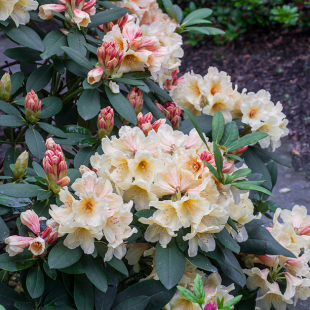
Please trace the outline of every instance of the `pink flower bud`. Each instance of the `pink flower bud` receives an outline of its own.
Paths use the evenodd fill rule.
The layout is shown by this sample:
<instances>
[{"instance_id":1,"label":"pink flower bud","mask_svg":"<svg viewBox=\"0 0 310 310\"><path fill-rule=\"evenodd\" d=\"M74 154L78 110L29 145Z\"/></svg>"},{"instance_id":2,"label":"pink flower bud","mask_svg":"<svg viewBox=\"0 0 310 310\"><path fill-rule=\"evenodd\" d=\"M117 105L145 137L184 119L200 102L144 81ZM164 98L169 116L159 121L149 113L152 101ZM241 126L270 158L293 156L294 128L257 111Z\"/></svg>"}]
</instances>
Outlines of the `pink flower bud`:
<instances>
[{"instance_id":1,"label":"pink flower bud","mask_svg":"<svg viewBox=\"0 0 310 310\"><path fill-rule=\"evenodd\" d=\"M123 29L122 34L123 36L127 41L130 45L132 47L140 47L142 43L143 40L142 35L142 31L140 27L137 23L128 23Z\"/></svg>"},{"instance_id":2,"label":"pink flower bud","mask_svg":"<svg viewBox=\"0 0 310 310\"><path fill-rule=\"evenodd\" d=\"M106 136L109 136L113 129L114 125L114 112L112 108L111 107L107 107L107 108L102 109L98 116L97 124L98 130L98 138L101 139Z\"/></svg>"},{"instance_id":3,"label":"pink flower bud","mask_svg":"<svg viewBox=\"0 0 310 310\"><path fill-rule=\"evenodd\" d=\"M103 75L104 71L103 67L97 67L99 68L92 69L92 70L88 72L87 76L87 80L89 84L94 84L98 82L99 82Z\"/></svg>"},{"instance_id":4,"label":"pink flower bud","mask_svg":"<svg viewBox=\"0 0 310 310\"><path fill-rule=\"evenodd\" d=\"M179 69L177 69L173 71L171 75L172 77L171 79L167 79L164 83L164 87L168 90L172 90L172 89L177 87L179 83L185 82L184 81L184 76L183 76L179 78L177 76L178 72L179 74Z\"/></svg>"},{"instance_id":5,"label":"pink flower bud","mask_svg":"<svg viewBox=\"0 0 310 310\"><path fill-rule=\"evenodd\" d=\"M234 166L234 161L232 160L225 162L223 164L222 172L224 173L228 173L228 174L232 172L231 170Z\"/></svg>"},{"instance_id":6,"label":"pink flower bud","mask_svg":"<svg viewBox=\"0 0 310 310\"><path fill-rule=\"evenodd\" d=\"M41 102L38 97L36 93L32 90L26 95L24 103L25 113L26 118L30 123L34 123L39 121L39 117L41 112Z\"/></svg>"},{"instance_id":7,"label":"pink flower bud","mask_svg":"<svg viewBox=\"0 0 310 310\"><path fill-rule=\"evenodd\" d=\"M50 13L53 11L57 12L59 13L64 11L67 9L66 5L52 4L44 4L39 7L39 11L38 15L41 19L46 20L53 18L54 14ZM63 4L65 4L64 2Z\"/></svg>"},{"instance_id":8,"label":"pink flower bud","mask_svg":"<svg viewBox=\"0 0 310 310\"><path fill-rule=\"evenodd\" d=\"M112 29L114 25L118 25L122 33L123 28L126 24L134 19L133 15L129 15L128 13L122 17L118 19L107 23L99 26L97 28L101 30L101 31L106 33L112 30Z\"/></svg>"},{"instance_id":9,"label":"pink flower bud","mask_svg":"<svg viewBox=\"0 0 310 310\"><path fill-rule=\"evenodd\" d=\"M202 161L206 161L210 163L211 165L215 167L216 166L214 156L211 152L207 151L205 151L200 154L200 158Z\"/></svg>"},{"instance_id":10,"label":"pink flower bud","mask_svg":"<svg viewBox=\"0 0 310 310\"><path fill-rule=\"evenodd\" d=\"M81 10L77 9L73 9L74 19L74 21L77 25L80 30L80 27L87 27L90 21L90 17L89 14Z\"/></svg>"},{"instance_id":11,"label":"pink flower bud","mask_svg":"<svg viewBox=\"0 0 310 310\"><path fill-rule=\"evenodd\" d=\"M27 211L21 213L20 217L22 224L27 226L30 230L36 234L39 234L40 232L40 220L35 212L31 210L27 210Z\"/></svg>"},{"instance_id":12,"label":"pink flower bud","mask_svg":"<svg viewBox=\"0 0 310 310\"><path fill-rule=\"evenodd\" d=\"M245 146L234 151L228 152L228 154L232 154L240 157L248 148L248 145ZM240 137L239 138L240 140Z\"/></svg>"},{"instance_id":13,"label":"pink flower bud","mask_svg":"<svg viewBox=\"0 0 310 310\"><path fill-rule=\"evenodd\" d=\"M157 132L160 126L166 123L166 119L160 119L156 121L152 124L152 129L153 129Z\"/></svg>"},{"instance_id":14,"label":"pink flower bud","mask_svg":"<svg viewBox=\"0 0 310 310\"><path fill-rule=\"evenodd\" d=\"M37 238L32 239L32 241L30 241L30 245L29 250L36 256L40 255L44 252L45 248L45 241L41 237L37 237Z\"/></svg>"},{"instance_id":15,"label":"pink flower bud","mask_svg":"<svg viewBox=\"0 0 310 310\"><path fill-rule=\"evenodd\" d=\"M177 130L179 127L180 118L181 114L182 111L180 107L177 107L175 103L168 101L164 103L164 107L163 107L159 104L157 104L161 111L167 118L171 123L174 130Z\"/></svg>"},{"instance_id":16,"label":"pink flower bud","mask_svg":"<svg viewBox=\"0 0 310 310\"><path fill-rule=\"evenodd\" d=\"M143 106L143 97L142 90L136 87L133 87L127 96L128 101L129 101L135 110L137 116L141 111Z\"/></svg>"},{"instance_id":17,"label":"pink flower bud","mask_svg":"<svg viewBox=\"0 0 310 310\"><path fill-rule=\"evenodd\" d=\"M44 239L48 237L52 231L53 228L51 224L49 224L43 232L42 231L41 238L42 238Z\"/></svg>"},{"instance_id":18,"label":"pink flower bud","mask_svg":"<svg viewBox=\"0 0 310 310\"><path fill-rule=\"evenodd\" d=\"M0 81L0 100L2 100L8 102L10 98L11 94L11 79L9 73L5 73L2 77Z\"/></svg>"},{"instance_id":19,"label":"pink flower bud","mask_svg":"<svg viewBox=\"0 0 310 310\"><path fill-rule=\"evenodd\" d=\"M103 78L106 78L113 74L117 72L119 68L124 57L124 52L121 52L119 47L116 45L114 41L110 41L112 42L103 42L102 46L97 49L97 56L99 64L104 70L104 74Z\"/></svg>"},{"instance_id":20,"label":"pink flower bud","mask_svg":"<svg viewBox=\"0 0 310 310\"><path fill-rule=\"evenodd\" d=\"M57 240L58 236L58 232L57 231L53 233L52 233L49 238L48 238L46 242L47 244L51 244L55 242Z\"/></svg>"},{"instance_id":21,"label":"pink flower bud","mask_svg":"<svg viewBox=\"0 0 310 310\"><path fill-rule=\"evenodd\" d=\"M61 188L62 187L66 186L70 183L70 179L67 175L67 165L65 159L65 157L59 144L55 143L52 138L48 138L46 142L47 151L45 152L45 156L43 160L43 167L45 172L47 183L49 187L54 193L58 194Z\"/></svg>"},{"instance_id":22,"label":"pink flower bud","mask_svg":"<svg viewBox=\"0 0 310 310\"><path fill-rule=\"evenodd\" d=\"M300 231L301 236L302 235L309 235L310 233L310 224L309 224L304 228Z\"/></svg>"},{"instance_id":23,"label":"pink flower bud","mask_svg":"<svg viewBox=\"0 0 310 310\"><path fill-rule=\"evenodd\" d=\"M166 120L164 119L160 119L151 124L153 117L152 113L150 112L145 115L145 116L140 112L137 116L138 124L137 126L142 129L143 133L147 135L149 131L153 129L157 132L157 131L160 126L160 125L165 124Z\"/></svg>"},{"instance_id":24,"label":"pink flower bud","mask_svg":"<svg viewBox=\"0 0 310 310\"><path fill-rule=\"evenodd\" d=\"M217 306L216 302L212 302L214 303L209 303L205 306L204 310L217 310Z\"/></svg>"},{"instance_id":25,"label":"pink flower bud","mask_svg":"<svg viewBox=\"0 0 310 310\"><path fill-rule=\"evenodd\" d=\"M27 237L25 237L14 235L5 239L5 243L7 244L6 248L6 252L10 255L8 256L14 256L18 254L19 253L23 252L24 249L29 246L31 240L32 242L33 238Z\"/></svg>"},{"instance_id":26,"label":"pink flower bud","mask_svg":"<svg viewBox=\"0 0 310 310\"><path fill-rule=\"evenodd\" d=\"M96 0L90 0L90 1L86 3L83 7L83 11L91 15L94 15L89 13L92 13L92 8L93 10L95 3L96 5Z\"/></svg>"}]
</instances>

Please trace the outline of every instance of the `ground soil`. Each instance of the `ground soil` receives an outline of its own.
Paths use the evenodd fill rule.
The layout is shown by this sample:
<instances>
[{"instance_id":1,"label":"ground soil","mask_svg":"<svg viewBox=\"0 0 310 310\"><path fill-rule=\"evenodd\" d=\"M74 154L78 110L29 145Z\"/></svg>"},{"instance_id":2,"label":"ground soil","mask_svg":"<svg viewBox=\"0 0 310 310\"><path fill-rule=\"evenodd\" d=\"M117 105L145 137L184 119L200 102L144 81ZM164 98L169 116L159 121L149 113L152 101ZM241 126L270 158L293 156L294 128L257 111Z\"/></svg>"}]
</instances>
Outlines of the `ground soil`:
<instances>
[{"instance_id":1,"label":"ground soil","mask_svg":"<svg viewBox=\"0 0 310 310\"><path fill-rule=\"evenodd\" d=\"M310 32L295 31L288 33L280 30L266 34L251 32L240 40L235 40L223 46L216 45L211 36L207 37L195 47L184 44L185 56L182 62L181 72L184 73L190 70L202 75L206 74L209 66L215 66L220 70L226 71L232 78L232 82L237 85L240 91L245 87L248 91L256 92L261 89L265 89L271 93L272 102L280 101L283 105L284 111L289 121L290 134L285 140L293 143L292 155L294 168L310 175L310 60Z\"/></svg>"}]
</instances>

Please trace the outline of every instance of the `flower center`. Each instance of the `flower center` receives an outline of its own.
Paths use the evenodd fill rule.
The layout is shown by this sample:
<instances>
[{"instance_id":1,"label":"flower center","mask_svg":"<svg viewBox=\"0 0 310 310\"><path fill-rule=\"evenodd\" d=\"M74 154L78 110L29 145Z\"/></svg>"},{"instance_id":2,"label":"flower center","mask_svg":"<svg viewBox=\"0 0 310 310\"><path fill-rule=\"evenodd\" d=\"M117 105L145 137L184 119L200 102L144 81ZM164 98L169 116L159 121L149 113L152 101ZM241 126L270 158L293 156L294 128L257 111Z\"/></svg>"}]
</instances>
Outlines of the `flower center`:
<instances>
[{"instance_id":1,"label":"flower center","mask_svg":"<svg viewBox=\"0 0 310 310\"><path fill-rule=\"evenodd\" d=\"M213 86L211 89L211 94L214 95L220 91L220 90L217 86Z\"/></svg>"},{"instance_id":2,"label":"flower center","mask_svg":"<svg viewBox=\"0 0 310 310\"><path fill-rule=\"evenodd\" d=\"M256 116L255 115L257 114L257 111L256 110L252 110L249 115L251 119L252 118Z\"/></svg>"}]
</instances>

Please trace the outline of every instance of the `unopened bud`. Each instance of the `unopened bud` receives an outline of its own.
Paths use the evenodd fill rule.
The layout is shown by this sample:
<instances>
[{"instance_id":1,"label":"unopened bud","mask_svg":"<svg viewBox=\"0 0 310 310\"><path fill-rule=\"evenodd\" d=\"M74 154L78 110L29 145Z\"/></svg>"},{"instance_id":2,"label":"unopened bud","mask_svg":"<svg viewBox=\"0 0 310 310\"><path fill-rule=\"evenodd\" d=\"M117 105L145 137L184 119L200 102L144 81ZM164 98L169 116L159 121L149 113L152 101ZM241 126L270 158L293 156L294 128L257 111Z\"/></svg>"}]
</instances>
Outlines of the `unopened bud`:
<instances>
[{"instance_id":1,"label":"unopened bud","mask_svg":"<svg viewBox=\"0 0 310 310\"><path fill-rule=\"evenodd\" d=\"M68 36L69 32L70 33L67 29L63 28L59 28L60 31L66 36Z\"/></svg>"},{"instance_id":2,"label":"unopened bud","mask_svg":"<svg viewBox=\"0 0 310 310\"><path fill-rule=\"evenodd\" d=\"M107 108L102 109L98 116L97 124L98 130L98 138L101 139L105 137L110 135L113 129L114 125L114 112L112 108L111 107L107 107Z\"/></svg>"},{"instance_id":3,"label":"unopened bud","mask_svg":"<svg viewBox=\"0 0 310 310\"><path fill-rule=\"evenodd\" d=\"M177 107L175 103L168 101L164 103L164 106L163 106L157 102L155 102L157 106L160 110L166 117L171 123L172 126L174 130L178 130L179 126L181 113L182 111L180 107Z\"/></svg>"},{"instance_id":4,"label":"unopened bud","mask_svg":"<svg viewBox=\"0 0 310 310\"><path fill-rule=\"evenodd\" d=\"M215 167L216 166L214 156L211 152L207 151L205 151L200 154L200 158L202 161L206 161L210 163L211 165Z\"/></svg>"},{"instance_id":5,"label":"unopened bud","mask_svg":"<svg viewBox=\"0 0 310 310\"><path fill-rule=\"evenodd\" d=\"M25 151L19 155L15 163L13 173L14 177L16 180L20 179L25 175L28 165L29 153L26 151Z\"/></svg>"},{"instance_id":6,"label":"unopened bud","mask_svg":"<svg viewBox=\"0 0 310 310\"><path fill-rule=\"evenodd\" d=\"M41 112L41 102L36 94L32 89L27 95L25 99L24 105L26 118L30 123L34 123L39 121L39 117Z\"/></svg>"},{"instance_id":7,"label":"unopened bud","mask_svg":"<svg viewBox=\"0 0 310 310\"><path fill-rule=\"evenodd\" d=\"M2 100L8 102L10 98L11 94L11 79L9 73L5 73L2 77L0 81L0 100Z\"/></svg>"},{"instance_id":8,"label":"unopened bud","mask_svg":"<svg viewBox=\"0 0 310 310\"><path fill-rule=\"evenodd\" d=\"M57 240L58 236L58 232L55 232L51 234L49 238L48 238L46 242L47 244L51 244L55 242Z\"/></svg>"},{"instance_id":9,"label":"unopened bud","mask_svg":"<svg viewBox=\"0 0 310 310\"><path fill-rule=\"evenodd\" d=\"M143 97L142 90L136 87L133 87L127 96L128 101L130 102L134 109L137 115L141 112L143 105Z\"/></svg>"},{"instance_id":10,"label":"unopened bud","mask_svg":"<svg viewBox=\"0 0 310 310\"><path fill-rule=\"evenodd\" d=\"M140 112L137 116L138 123L137 126L140 127L146 136L150 130L151 131L153 128L157 133L158 128L163 124L165 124L166 120L164 119L160 119L151 124L153 117L152 113L150 112L145 115L145 116Z\"/></svg>"},{"instance_id":11,"label":"unopened bud","mask_svg":"<svg viewBox=\"0 0 310 310\"><path fill-rule=\"evenodd\" d=\"M48 237L52 231L52 226L50 223L43 232L42 231L41 237L44 239Z\"/></svg>"},{"instance_id":12,"label":"unopened bud","mask_svg":"<svg viewBox=\"0 0 310 310\"><path fill-rule=\"evenodd\" d=\"M166 90L171 90L177 87L179 83L185 82L184 81L184 76L183 76L179 78L177 76L178 72L179 74L179 69L177 69L173 71L171 75L172 76L171 79L167 79L164 83L164 88L168 89Z\"/></svg>"}]
</instances>

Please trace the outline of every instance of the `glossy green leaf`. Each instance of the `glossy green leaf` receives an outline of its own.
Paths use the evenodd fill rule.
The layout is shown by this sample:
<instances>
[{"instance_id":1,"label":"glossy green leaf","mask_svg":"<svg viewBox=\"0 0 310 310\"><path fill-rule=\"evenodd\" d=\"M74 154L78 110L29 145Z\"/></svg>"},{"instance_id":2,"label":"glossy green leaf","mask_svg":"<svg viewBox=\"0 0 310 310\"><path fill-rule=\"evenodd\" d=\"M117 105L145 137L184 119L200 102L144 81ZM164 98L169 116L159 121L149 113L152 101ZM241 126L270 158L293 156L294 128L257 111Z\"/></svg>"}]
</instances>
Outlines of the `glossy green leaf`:
<instances>
[{"instance_id":1,"label":"glossy green leaf","mask_svg":"<svg viewBox=\"0 0 310 310\"><path fill-rule=\"evenodd\" d=\"M81 55L86 56L87 52L87 50L84 45L86 42L84 35L77 29L76 28L72 28L71 30L70 28L70 32L67 37L69 47L79 52Z\"/></svg>"},{"instance_id":2,"label":"glossy green leaf","mask_svg":"<svg viewBox=\"0 0 310 310\"><path fill-rule=\"evenodd\" d=\"M97 55L97 47L93 46L92 44L84 43L84 45L87 49L87 50L96 55Z\"/></svg>"},{"instance_id":3,"label":"glossy green leaf","mask_svg":"<svg viewBox=\"0 0 310 310\"><path fill-rule=\"evenodd\" d=\"M62 107L62 104L61 99L53 96L49 97L47 97L41 100L42 107L41 109L41 113L39 117L42 119L45 119L53 116L57 114L61 111Z\"/></svg>"},{"instance_id":4,"label":"glossy green leaf","mask_svg":"<svg viewBox=\"0 0 310 310\"><path fill-rule=\"evenodd\" d=\"M19 117L21 116L21 114L18 109L17 109L12 105L4 101L0 100L0 110L6 113L6 114L13 115Z\"/></svg>"},{"instance_id":5,"label":"glossy green leaf","mask_svg":"<svg viewBox=\"0 0 310 310\"><path fill-rule=\"evenodd\" d=\"M231 226L238 234L238 231L234 222L231 218L232 217L229 217L227 223L230 227Z\"/></svg>"},{"instance_id":6,"label":"glossy green leaf","mask_svg":"<svg viewBox=\"0 0 310 310\"><path fill-rule=\"evenodd\" d=\"M63 46L67 46L67 37L58 30L53 30L47 34L43 41L45 49L45 52L41 54L42 59L47 59L54 55L61 56L64 52L62 49Z\"/></svg>"},{"instance_id":7,"label":"glossy green leaf","mask_svg":"<svg viewBox=\"0 0 310 310\"><path fill-rule=\"evenodd\" d=\"M268 136L268 133L256 132L244 136L232 143L226 146L227 147L227 151L233 151L238 149L244 146L251 144L264 138Z\"/></svg>"},{"instance_id":8,"label":"glossy green leaf","mask_svg":"<svg viewBox=\"0 0 310 310\"><path fill-rule=\"evenodd\" d=\"M90 255L83 255L82 261L85 272L86 275L91 282L100 290L104 292L106 292L108 287L107 279L102 267L97 260Z\"/></svg>"},{"instance_id":9,"label":"glossy green leaf","mask_svg":"<svg viewBox=\"0 0 310 310\"><path fill-rule=\"evenodd\" d=\"M11 310L18 309L14 307L14 304L17 302L24 302L25 300L23 296L15 291L4 283L0 282L0 303L5 309L6 310Z\"/></svg>"},{"instance_id":10,"label":"glossy green leaf","mask_svg":"<svg viewBox=\"0 0 310 310\"><path fill-rule=\"evenodd\" d=\"M65 138L67 137L65 133L61 130L59 128L55 127L54 126L47 123L45 123L37 122L38 126L45 131L51 134L61 138Z\"/></svg>"},{"instance_id":11,"label":"glossy green leaf","mask_svg":"<svg viewBox=\"0 0 310 310\"><path fill-rule=\"evenodd\" d=\"M239 243L240 247L242 253L258 255L263 255L267 254L272 255L283 255L283 256L295 258L295 255L285 248L279 243L277 242L266 228L262 226L252 226L251 228L247 226L248 238L245 242Z\"/></svg>"},{"instance_id":12,"label":"glossy green leaf","mask_svg":"<svg viewBox=\"0 0 310 310\"><path fill-rule=\"evenodd\" d=\"M216 112L213 117L212 122L212 136L213 142L219 143L223 136L225 127L225 121L223 116L221 112Z\"/></svg>"},{"instance_id":13,"label":"glossy green leaf","mask_svg":"<svg viewBox=\"0 0 310 310\"><path fill-rule=\"evenodd\" d=\"M196 267L206 271L213 272L218 272L217 268L211 264L210 260L206 257L203 255L199 253L196 253L198 254L194 257L190 257L187 255L186 254L186 259L190 262Z\"/></svg>"},{"instance_id":14,"label":"glossy green leaf","mask_svg":"<svg viewBox=\"0 0 310 310\"><path fill-rule=\"evenodd\" d=\"M12 183L8 184L0 185L0 194L1 194L17 198L28 198L37 196L40 192L42 188L36 185L26 184L16 184L18 183L10 184Z\"/></svg>"},{"instance_id":15,"label":"glossy green leaf","mask_svg":"<svg viewBox=\"0 0 310 310\"><path fill-rule=\"evenodd\" d=\"M98 310L110 310L112 306L116 296L117 292L117 286L115 285L109 285L106 293L103 292L99 290L95 287L95 309Z\"/></svg>"},{"instance_id":16,"label":"glossy green leaf","mask_svg":"<svg viewBox=\"0 0 310 310\"><path fill-rule=\"evenodd\" d=\"M24 81L24 73L22 72L17 72L12 75L11 76L11 96L13 96L21 86Z\"/></svg>"},{"instance_id":17,"label":"glossy green leaf","mask_svg":"<svg viewBox=\"0 0 310 310\"><path fill-rule=\"evenodd\" d=\"M164 286L168 289L170 289L177 285L183 275L185 268L185 258L183 253L178 247L174 238L173 238L167 246L166 249L162 247L158 241L156 246L155 257L155 264L156 270L160 280Z\"/></svg>"},{"instance_id":18,"label":"glossy green leaf","mask_svg":"<svg viewBox=\"0 0 310 310\"><path fill-rule=\"evenodd\" d=\"M68 125L61 127L61 130L66 133L78 134L82 135L91 136L91 131L89 129L76 125Z\"/></svg>"},{"instance_id":19,"label":"glossy green leaf","mask_svg":"<svg viewBox=\"0 0 310 310\"><path fill-rule=\"evenodd\" d=\"M44 156L44 154L46 150L45 142L43 138L39 132L32 128L28 128L25 135L25 140L30 152L31 152L33 156L34 156L40 160L42 160Z\"/></svg>"},{"instance_id":20,"label":"glossy green leaf","mask_svg":"<svg viewBox=\"0 0 310 310\"><path fill-rule=\"evenodd\" d=\"M214 141L213 143L213 147L214 157L218 174L221 175L222 173L223 165L223 161L222 154L218 146Z\"/></svg>"},{"instance_id":21,"label":"glossy green leaf","mask_svg":"<svg viewBox=\"0 0 310 310\"><path fill-rule=\"evenodd\" d=\"M143 296L134 297L127 300L119 304L115 307L114 306L113 310L135 310L139 309L140 310L144 310L146 307L149 301L149 297L145 296L141 295Z\"/></svg>"},{"instance_id":22,"label":"glossy green leaf","mask_svg":"<svg viewBox=\"0 0 310 310\"><path fill-rule=\"evenodd\" d=\"M16 48L11 48L4 51L4 55L5 55L10 58L19 61L36 61L41 60L41 58L39 52L30 48L24 47L18 47Z\"/></svg>"},{"instance_id":23,"label":"glossy green leaf","mask_svg":"<svg viewBox=\"0 0 310 310\"><path fill-rule=\"evenodd\" d=\"M105 86L105 90L108 98L110 102L113 107L121 116L134 125L138 124L137 123L137 118L134 109L129 101L120 93L115 94L113 93L112 92L108 86Z\"/></svg>"},{"instance_id":24,"label":"glossy green leaf","mask_svg":"<svg viewBox=\"0 0 310 310\"><path fill-rule=\"evenodd\" d=\"M91 119L99 114L100 110L100 95L98 90L96 89L85 89L79 99L78 102L77 106L79 115L85 120L87 120Z\"/></svg>"},{"instance_id":25,"label":"glossy green leaf","mask_svg":"<svg viewBox=\"0 0 310 310\"><path fill-rule=\"evenodd\" d=\"M0 218L0 241L3 242L4 242L4 240L10 236L10 231L9 229L1 217Z\"/></svg>"},{"instance_id":26,"label":"glossy green leaf","mask_svg":"<svg viewBox=\"0 0 310 310\"><path fill-rule=\"evenodd\" d=\"M43 65L31 73L26 83L26 89L28 93L32 90L36 92L37 92L44 88L49 82L51 80L53 71L52 66L47 65Z\"/></svg>"},{"instance_id":27,"label":"glossy green leaf","mask_svg":"<svg viewBox=\"0 0 310 310\"><path fill-rule=\"evenodd\" d=\"M85 90L88 89L94 89L100 87L102 85L103 81L101 80L98 82L93 84L89 84L86 78L83 82L83 87Z\"/></svg>"},{"instance_id":28,"label":"glossy green leaf","mask_svg":"<svg viewBox=\"0 0 310 310\"><path fill-rule=\"evenodd\" d=\"M87 27L89 28L96 27L102 24L104 24L111 21L116 20L120 18L125 15L128 11L128 10L119 7L115 7L115 8L99 12L91 17L91 22Z\"/></svg>"},{"instance_id":29,"label":"glossy green leaf","mask_svg":"<svg viewBox=\"0 0 310 310\"><path fill-rule=\"evenodd\" d=\"M17 302L14 304L15 308L14 310L17 308L17 309L22 310L33 310L32 304L31 306L29 303L25 302ZM1 307L0 309L1 310Z\"/></svg>"},{"instance_id":30,"label":"glossy green leaf","mask_svg":"<svg viewBox=\"0 0 310 310\"><path fill-rule=\"evenodd\" d=\"M141 217L148 218L152 216L156 210L155 208L150 208L152 209L147 209L141 210L136 212L135 215L136 216L139 218Z\"/></svg>"},{"instance_id":31,"label":"glossy green leaf","mask_svg":"<svg viewBox=\"0 0 310 310\"><path fill-rule=\"evenodd\" d=\"M27 275L26 281L27 289L29 293L32 298L36 298L40 297L43 293L44 289L44 276L39 266L33 266L29 271Z\"/></svg>"},{"instance_id":32,"label":"glossy green leaf","mask_svg":"<svg viewBox=\"0 0 310 310\"><path fill-rule=\"evenodd\" d=\"M222 179L221 177L216 170L210 163L206 161L202 161L214 175L220 183L221 181L222 183Z\"/></svg>"},{"instance_id":33,"label":"glossy green leaf","mask_svg":"<svg viewBox=\"0 0 310 310\"><path fill-rule=\"evenodd\" d=\"M78 310L93 310L94 308L94 291L93 286L85 274L80 274L82 275L75 275L74 280L74 299Z\"/></svg>"},{"instance_id":34,"label":"glossy green leaf","mask_svg":"<svg viewBox=\"0 0 310 310\"><path fill-rule=\"evenodd\" d=\"M13 176L13 173L11 169L10 170L10 165L15 163L20 153L19 149L12 146L10 147L9 147L5 153L4 163L3 168L5 176Z\"/></svg>"},{"instance_id":35,"label":"glossy green leaf","mask_svg":"<svg viewBox=\"0 0 310 310\"><path fill-rule=\"evenodd\" d=\"M89 71L93 69L94 69L94 67L85 56L83 56L80 52L73 49L69 47L62 47L62 48L69 57L74 61L84 68Z\"/></svg>"},{"instance_id":36,"label":"glossy green leaf","mask_svg":"<svg viewBox=\"0 0 310 310\"><path fill-rule=\"evenodd\" d=\"M244 177L250 174L251 174L251 169L247 168L242 168L244 169L239 169L232 173L231 176L235 179L242 177Z\"/></svg>"},{"instance_id":37,"label":"glossy green leaf","mask_svg":"<svg viewBox=\"0 0 310 310\"><path fill-rule=\"evenodd\" d=\"M255 184L257 184L256 181L237 181L233 183L230 184L233 186L241 190L254 190L265 193L266 194L272 197L274 197L271 192L263 187ZM256 183L253 183L254 182Z\"/></svg>"},{"instance_id":38,"label":"glossy green leaf","mask_svg":"<svg viewBox=\"0 0 310 310\"><path fill-rule=\"evenodd\" d=\"M48 261L50 268L52 268L56 269L68 267L72 265L78 261L81 257L83 253L83 252L80 247L78 247L74 249L70 249L63 244L62 242L58 242L52 249L49 254Z\"/></svg>"},{"instance_id":39,"label":"glossy green leaf","mask_svg":"<svg viewBox=\"0 0 310 310\"><path fill-rule=\"evenodd\" d=\"M271 160L266 166L269 172L271 178L272 188L274 187L277 181L278 175L278 170L277 163L275 161Z\"/></svg>"},{"instance_id":40,"label":"glossy green leaf","mask_svg":"<svg viewBox=\"0 0 310 310\"><path fill-rule=\"evenodd\" d=\"M113 257L110 261L106 262L115 269L121 273L127 276L128 276L128 271L126 266L123 261L118 259L114 256Z\"/></svg>"},{"instance_id":41,"label":"glossy green leaf","mask_svg":"<svg viewBox=\"0 0 310 310\"><path fill-rule=\"evenodd\" d=\"M54 58L53 60L53 64L57 72L61 74L62 76L65 72L65 69L63 61L57 58Z\"/></svg>"},{"instance_id":42,"label":"glossy green leaf","mask_svg":"<svg viewBox=\"0 0 310 310\"><path fill-rule=\"evenodd\" d=\"M13 272L29 268L30 267L34 264L35 260L29 250L27 254L24 252L11 257L6 253L0 255L0 269L3 269L8 271Z\"/></svg>"},{"instance_id":43,"label":"glossy green leaf","mask_svg":"<svg viewBox=\"0 0 310 310\"><path fill-rule=\"evenodd\" d=\"M202 8L194 11L187 15L185 19L184 20L182 25L189 25L195 22L195 20L202 19L203 19L211 15L213 11L210 9L206 8Z\"/></svg>"},{"instance_id":44,"label":"glossy green leaf","mask_svg":"<svg viewBox=\"0 0 310 310\"><path fill-rule=\"evenodd\" d=\"M61 273L72 274L83 274L85 273L83 265L80 259L79 261L78 261L70 266L65 268L60 268L59 271L63 272Z\"/></svg>"},{"instance_id":45,"label":"glossy green leaf","mask_svg":"<svg viewBox=\"0 0 310 310\"><path fill-rule=\"evenodd\" d=\"M224 303L224 307L228 307L230 308L236 304L241 300L242 296L243 295L239 295L230 300Z\"/></svg>"},{"instance_id":46,"label":"glossy green leaf","mask_svg":"<svg viewBox=\"0 0 310 310\"><path fill-rule=\"evenodd\" d=\"M23 46L39 51L43 52L44 50L44 46L43 42L39 36L35 31L28 27L23 25L18 26L17 28L12 22L9 26L5 27L1 26L1 30L10 38L14 41Z\"/></svg>"},{"instance_id":47,"label":"glossy green leaf","mask_svg":"<svg viewBox=\"0 0 310 310\"><path fill-rule=\"evenodd\" d=\"M75 75L79 77L87 77L89 70L85 69L84 67L80 65L75 61L71 59L66 59L63 63L66 69Z\"/></svg>"},{"instance_id":48,"label":"glossy green leaf","mask_svg":"<svg viewBox=\"0 0 310 310\"><path fill-rule=\"evenodd\" d=\"M234 122L230 122L225 125L224 130L223 136L220 142L220 145L226 146L232 143L237 140L238 140L239 134L239 132L237 124Z\"/></svg>"},{"instance_id":49,"label":"glossy green leaf","mask_svg":"<svg viewBox=\"0 0 310 310\"><path fill-rule=\"evenodd\" d=\"M216 233L214 234L219 241L227 248L234 252L234 253L239 254L240 252L240 247L238 244L231 236L228 232L226 228L223 229L223 230L218 233Z\"/></svg>"},{"instance_id":50,"label":"glossy green leaf","mask_svg":"<svg viewBox=\"0 0 310 310\"><path fill-rule=\"evenodd\" d=\"M202 132L207 134L207 133L211 132L212 128L212 116L208 115L202 115L195 117L195 118ZM187 119L180 122L179 132L180 131L181 131L185 134L189 134L190 132L194 127L192 123L189 119Z\"/></svg>"},{"instance_id":51,"label":"glossy green leaf","mask_svg":"<svg viewBox=\"0 0 310 310\"><path fill-rule=\"evenodd\" d=\"M165 89L163 89L154 82L149 79L145 79L144 81L145 83L153 93L162 97L168 101L172 101L173 103L173 100Z\"/></svg>"},{"instance_id":52,"label":"glossy green leaf","mask_svg":"<svg viewBox=\"0 0 310 310\"><path fill-rule=\"evenodd\" d=\"M52 198L49 202L49 200L41 201L37 201L33 204L32 209L39 217L44 217L48 218L49 216L49 205L54 202L52 202Z\"/></svg>"},{"instance_id":53,"label":"glossy green leaf","mask_svg":"<svg viewBox=\"0 0 310 310\"><path fill-rule=\"evenodd\" d=\"M213 35L225 34L225 31L222 30L217 28L211 27L186 27L186 31L187 30L192 33L198 34Z\"/></svg>"},{"instance_id":54,"label":"glossy green leaf","mask_svg":"<svg viewBox=\"0 0 310 310\"><path fill-rule=\"evenodd\" d=\"M0 126L9 127L20 127L26 124L25 120L20 116L12 115L0 115Z\"/></svg>"},{"instance_id":55,"label":"glossy green leaf","mask_svg":"<svg viewBox=\"0 0 310 310\"><path fill-rule=\"evenodd\" d=\"M43 263L43 268L45 272L51 279L55 280L57 277L57 271L54 269L50 268L47 262L45 260Z\"/></svg>"},{"instance_id":56,"label":"glossy green leaf","mask_svg":"<svg viewBox=\"0 0 310 310\"><path fill-rule=\"evenodd\" d=\"M90 157L95 154L96 150L96 148L92 147L85 147L81 149L80 150L76 155L74 159L74 166L77 170L82 165L88 166L88 165L90 161Z\"/></svg>"},{"instance_id":57,"label":"glossy green leaf","mask_svg":"<svg viewBox=\"0 0 310 310\"><path fill-rule=\"evenodd\" d=\"M81 177L81 174L78 169L71 169L71 168L67 170L67 175L70 179L69 187L70 186L71 186L76 179Z\"/></svg>"},{"instance_id":58,"label":"glossy green leaf","mask_svg":"<svg viewBox=\"0 0 310 310\"><path fill-rule=\"evenodd\" d=\"M41 178L45 178L45 172L42 166L36 162L33 162L32 165L34 169L38 176L43 177Z\"/></svg>"}]
</instances>

